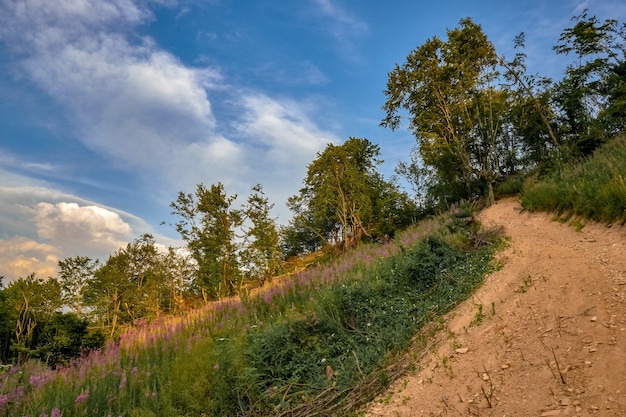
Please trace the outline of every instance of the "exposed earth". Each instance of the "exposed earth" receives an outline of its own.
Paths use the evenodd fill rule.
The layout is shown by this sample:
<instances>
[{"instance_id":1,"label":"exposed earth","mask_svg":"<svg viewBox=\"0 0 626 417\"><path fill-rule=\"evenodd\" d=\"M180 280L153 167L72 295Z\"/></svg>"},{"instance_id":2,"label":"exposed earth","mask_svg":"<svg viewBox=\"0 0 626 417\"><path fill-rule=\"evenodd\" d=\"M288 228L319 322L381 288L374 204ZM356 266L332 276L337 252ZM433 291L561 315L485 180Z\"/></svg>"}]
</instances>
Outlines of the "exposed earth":
<instances>
[{"instance_id":1,"label":"exposed earth","mask_svg":"<svg viewBox=\"0 0 626 417\"><path fill-rule=\"evenodd\" d=\"M555 221L552 214L525 212L516 199L508 198L499 201L478 216L485 227L502 225L509 240L507 248L497 255L502 268L487 277L475 294L446 316L427 351L415 352L416 368L394 382L388 390L367 406L363 414L368 417L413 416L626 416L626 228L618 225L611 227L591 222L578 231L576 225Z\"/></svg>"}]
</instances>

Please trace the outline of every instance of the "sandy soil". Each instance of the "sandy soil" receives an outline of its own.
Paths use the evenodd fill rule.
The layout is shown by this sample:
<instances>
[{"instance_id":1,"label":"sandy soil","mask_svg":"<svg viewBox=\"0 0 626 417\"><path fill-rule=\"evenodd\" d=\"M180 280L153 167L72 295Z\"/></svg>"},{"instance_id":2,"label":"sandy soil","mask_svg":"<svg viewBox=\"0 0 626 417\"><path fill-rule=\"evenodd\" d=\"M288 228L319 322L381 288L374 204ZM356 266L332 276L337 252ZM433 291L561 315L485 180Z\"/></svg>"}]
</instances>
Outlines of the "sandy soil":
<instances>
[{"instance_id":1,"label":"sandy soil","mask_svg":"<svg viewBox=\"0 0 626 417\"><path fill-rule=\"evenodd\" d=\"M415 370L394 382L388 391L367 406L362 415L369 417L412 416L626 416L626 227L588 224L579 232L573 226L553 221L550 214L524 212L516 199L504 199L482 212L479 218L484 226L503 225L510 240L508 248L498 255L503 267L488 277L474 296L447 315L436 337L436 343L417 361Z\"/></svg>"}]
</instances>

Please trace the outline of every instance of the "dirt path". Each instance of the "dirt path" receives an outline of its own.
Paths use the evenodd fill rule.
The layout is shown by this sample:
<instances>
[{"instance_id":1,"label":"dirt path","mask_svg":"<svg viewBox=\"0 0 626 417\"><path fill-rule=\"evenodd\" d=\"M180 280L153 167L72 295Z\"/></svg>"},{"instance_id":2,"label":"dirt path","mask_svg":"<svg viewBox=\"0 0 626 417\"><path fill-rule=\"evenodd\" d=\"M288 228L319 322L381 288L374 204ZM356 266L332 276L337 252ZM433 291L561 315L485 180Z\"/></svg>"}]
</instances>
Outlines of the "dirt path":
<instances>
[{"instance_id":1,"label":"dirt path","mask_svg":"<svg viewBox=\"0 0 626 417\"><path fill-rule=\"evenodd\" d=\"M504 199L480 214L483 225L503 225L510 240L509 247L498 256L504 267L489 277L475 295L449 314L437 336L438 344L417 362L416 370L395 382L388 391L369 405L363 415L370 417L409 416L626 416L626 228L588 224L579 233L571 226L550 220L552 215L524 213L516 199Z\"/></svg>"}]
</instances>

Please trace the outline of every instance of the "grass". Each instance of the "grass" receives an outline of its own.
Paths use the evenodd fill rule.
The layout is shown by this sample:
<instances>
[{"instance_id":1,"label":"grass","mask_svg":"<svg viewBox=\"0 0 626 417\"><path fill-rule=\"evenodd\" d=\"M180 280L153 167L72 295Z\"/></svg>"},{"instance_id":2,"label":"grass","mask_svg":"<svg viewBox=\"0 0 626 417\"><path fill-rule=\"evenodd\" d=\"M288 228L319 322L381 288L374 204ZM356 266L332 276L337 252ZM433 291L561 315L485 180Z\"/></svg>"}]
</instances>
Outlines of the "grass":
<instances>
[{"instance_id":1,"label":"grass","mask_svg":"<svg viewBox=\"0 0 626 417\"><path fill-rule=\"evenodd\" d=\"M379 392L403 371L391 360L408 346L419 329L469 296L490 270L497 234L481 231L477 222L468 220L467 206L406 231L389 244L363 246L336 260L274 281L242 298L232 298L209 304L184 316L170 317L132 329L120 339L66 367L50 370L33 361L0 374L0 416L121 416L140 417L163 416L251 416L272 415L307 416L322 412L326 415L346 415Z\"/></svg>"},{"instance_id":2,"label":"grass","mask_svg":"<svg viewBox=\"0 0 626 417\"><path fill-rule=\"evenodd\" d=\"M620 136L599 149L590 157L580 161L576 164L565 166L546 178L525 184L521 196L521 201L524 208L534 211L540 210L554 212L560 215L564 214L569 217L573 215L607 223L626 223L626 138Z\"/></svg>"}]
</instances>

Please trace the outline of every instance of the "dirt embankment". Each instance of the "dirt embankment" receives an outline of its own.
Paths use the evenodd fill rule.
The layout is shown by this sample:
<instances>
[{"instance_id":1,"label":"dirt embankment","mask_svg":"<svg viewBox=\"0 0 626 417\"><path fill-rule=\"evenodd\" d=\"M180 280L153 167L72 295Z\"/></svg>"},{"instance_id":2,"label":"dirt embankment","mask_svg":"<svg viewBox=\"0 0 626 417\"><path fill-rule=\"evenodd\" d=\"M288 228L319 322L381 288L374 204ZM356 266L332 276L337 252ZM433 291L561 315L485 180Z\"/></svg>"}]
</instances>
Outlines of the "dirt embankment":
<instances>
[{"instance_id":1,"label":"dirt embankment","mask_svg":"<svg viewBox=\"0 0 626 417\"><path fill-rule=\"evenodd\" d=\"M479 219L485 226L502 225L510 239L508 248L498 255L502 268L487 278L481 288L469 299L445 317L443 328L436 336L437 343L417 362L416 370L394 382L389 390L369 405L363 414L368 417L413 416L626 416L626 228L617 226L611 228L597 224L588 224L579 232L572 226L553 221L550 214L523 212L516 199L504 199L482 212Z\"/></svg>"}]
</instances>

